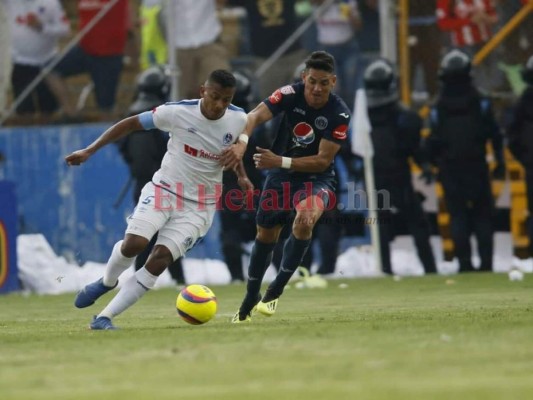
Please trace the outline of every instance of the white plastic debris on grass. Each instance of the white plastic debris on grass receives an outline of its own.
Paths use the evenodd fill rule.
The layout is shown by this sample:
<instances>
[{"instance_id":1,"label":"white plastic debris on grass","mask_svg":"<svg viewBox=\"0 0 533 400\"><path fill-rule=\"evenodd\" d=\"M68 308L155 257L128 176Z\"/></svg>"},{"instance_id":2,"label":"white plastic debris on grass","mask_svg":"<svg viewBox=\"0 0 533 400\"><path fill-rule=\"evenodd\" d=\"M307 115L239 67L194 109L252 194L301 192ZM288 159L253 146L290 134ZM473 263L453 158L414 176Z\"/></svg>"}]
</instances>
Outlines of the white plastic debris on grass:
<instances>
[{"instance_id":1,"label":"white plastic debris on grass","mask_svg":"<svg viewBox=\"0 0 533 400\"><path fill-rule=\"evenodd\" d=\"M105 263L88 262L81 266L69 262L55 253L42 234L33 234L31 235L18 235L17 249L19 277L25 290L41 294L55 294L76 292L88 283L92 282L104 275ZM338 256L335 273L327 278L339 278L377 277L382 275L376 268L372 246L360 246L350 247L343 253ZM210 285L221 285L230 283L231 278L225 263L219 260L203 259L194 259L185 257L183 261L185 279L188 284L196 283ZM393 243L391 249L393 272L400 276L423 276L423 269L415 251L410 237L398 237ZM509 235L498 233L495 238L494 272L507 272L513 267L526 272L533 272L533 260L519 260L512 257L512 246ZM440 240L432 236L432 245L437 258L438 272L443 275L457 274L458 266L457 261L445 262L441 258ZM157 281L156 288L177 286L166 270ZM270 266L263 281L269 282L274 279L276 272L273 266ZM121 283L134 274L133 267L125 271L121 277ZM243 257L245 268L248 263L247 257ZM312 270L316 271L317 265L313 265ZM474 258L475 265L480 261Z\"/></svg>"}]
</instances>

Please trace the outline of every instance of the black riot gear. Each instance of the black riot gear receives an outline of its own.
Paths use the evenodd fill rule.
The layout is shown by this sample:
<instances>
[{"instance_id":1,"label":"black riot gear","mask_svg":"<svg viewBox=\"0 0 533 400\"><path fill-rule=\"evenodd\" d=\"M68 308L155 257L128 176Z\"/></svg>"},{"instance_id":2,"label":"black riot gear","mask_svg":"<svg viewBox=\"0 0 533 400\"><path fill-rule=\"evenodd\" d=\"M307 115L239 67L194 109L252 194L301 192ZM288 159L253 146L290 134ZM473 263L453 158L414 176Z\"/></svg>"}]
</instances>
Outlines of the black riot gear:
<instances>
[{"instance_id":1,"label":"black riot gear","mask_svg":"<svg viewBox=\"0 0 533 400\"><path fill-rule=\"evenodd\" d=\"M397 77L393 67L387 60L380 59L371 63L366 69L364 75L364 86L366 91L368 107L376 107L395 102L399 99L398 92Z\"/></svg>"},{"instance_id":2,"label":"black riot gear","mask_svg":"<svg viewBox=\"0 0 533 400\"><path fill-rule=\"evenodd\" d=\"M162 66L152 66L141 73L137 79L137 94L134 102L129 109L129 114L132 115L140 113L151 109L159 105L168 101L170 93L171 83L169 75L167 74Z\"/></svg>"},{"instance_id":3,"label":"black riot gear","mask_svg":"<svg viewBox=\"0 0 533 400\"><path fill-rule=\"evenodd\" d=\"M438 71L439 79L444 83L462 83L471 79L471 70L472 66L470 57L465 53L459 50L455 49L447 53L443 58L441 62L439 72Z\"/></svg>"}]
</instances>

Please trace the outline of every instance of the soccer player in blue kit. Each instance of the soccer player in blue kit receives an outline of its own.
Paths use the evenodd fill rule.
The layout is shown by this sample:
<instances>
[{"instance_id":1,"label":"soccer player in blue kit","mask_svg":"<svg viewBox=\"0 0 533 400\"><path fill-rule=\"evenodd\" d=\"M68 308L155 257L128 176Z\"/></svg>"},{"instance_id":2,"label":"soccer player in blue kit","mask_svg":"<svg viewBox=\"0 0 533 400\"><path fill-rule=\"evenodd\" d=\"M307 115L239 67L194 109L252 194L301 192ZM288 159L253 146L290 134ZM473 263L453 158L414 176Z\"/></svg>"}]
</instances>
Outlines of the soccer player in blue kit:
<instances>
[{"instance_id":1,"label":"soccer player in blue kit","mask_svg":"<svg viewBox=\"0 0 533 400\"><path fill-rule=\"evenodd\" d=\"M334 195L335 177L333 170L334 159L347 137L347 132L350 121L350 112L342 99L332 92L336 82L334 58L327 52L315 51L306 59L301 82L285 86L277 90L249 113L245 133L250 136L255 127L282 113L282 118L272 150L258 148L254 158L256 168L270 170L262 191L256 218L257 234L251 254L248 272L247 291L239 310L232 319L233 323L250 321L253 309L267 316L273 315L284 288L300 263L311 242L313 228L325 209L336 207ZM284 246L281 267L275 279L269 286L264 296L260 294L261 283L271 260L273 249L284 225L292 221L292 231ZM224 150L221 161L226 168L233 168L241 160L246 148L246 141L241 141Z\"/></svg>"}]
</instances>

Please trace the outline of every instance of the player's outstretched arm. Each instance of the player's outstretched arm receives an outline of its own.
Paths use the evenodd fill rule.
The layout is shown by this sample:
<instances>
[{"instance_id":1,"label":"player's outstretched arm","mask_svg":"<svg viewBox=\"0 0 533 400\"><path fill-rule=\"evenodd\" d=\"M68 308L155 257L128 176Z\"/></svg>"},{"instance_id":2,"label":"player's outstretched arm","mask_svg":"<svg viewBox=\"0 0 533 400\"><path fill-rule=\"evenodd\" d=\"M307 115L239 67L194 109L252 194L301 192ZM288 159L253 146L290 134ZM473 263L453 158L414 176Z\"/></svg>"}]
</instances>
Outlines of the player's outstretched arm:
<instances>
[{"instance_id":1,"label":"player's outstretched arm","mask_svg":"<svg viewBox=\"0 0 533 400\"><path fill-rule=\"evenodd\" d=\"M133 116L124 119L115 124L108 129L98 138L86 148L78 150L65 157L66 163L70 166L76 166L85 162L91 156L102 147L123 137L132 132L142 130L144 129L139 120L138 116Z\"/></svg>"}]
</instances>

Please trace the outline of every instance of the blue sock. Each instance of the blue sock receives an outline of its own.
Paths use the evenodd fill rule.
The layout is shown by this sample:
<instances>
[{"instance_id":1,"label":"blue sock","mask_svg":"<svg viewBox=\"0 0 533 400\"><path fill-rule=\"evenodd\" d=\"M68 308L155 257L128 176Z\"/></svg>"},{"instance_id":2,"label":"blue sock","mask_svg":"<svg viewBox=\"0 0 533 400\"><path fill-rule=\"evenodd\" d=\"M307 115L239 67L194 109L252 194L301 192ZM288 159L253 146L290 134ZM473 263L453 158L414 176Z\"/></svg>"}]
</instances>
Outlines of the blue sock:
<instances>
[{"instance_id":1,"label":"blue sock","mask_svg":"<svg viewBox=\"0 0 533 400\"><path fill-rule=\"evenodd\" d=\"M265 273L272 259L272 254L275 243L265 243L261 242L256 239L252 248L248 270L247 292L241 306L239 311L242 316L249 314L260 299L260 290L262 281Z\"/></svg>"},{"instance_id":2,"label":"blue sock","mask_svg":"<svg viewBox=\"0 0 533 400\"><path fill-rule=\"evenodd\" d=\"M301 262L311 242L311 239L302 240L295 238L292 233L284 245L282 261L280 269L274 281L270 284L263 300L265 302L267 302L277 298L283 293L284 288Z\"/></svg>"}]
</instances>

